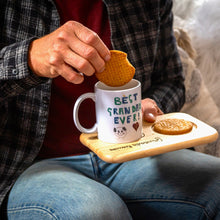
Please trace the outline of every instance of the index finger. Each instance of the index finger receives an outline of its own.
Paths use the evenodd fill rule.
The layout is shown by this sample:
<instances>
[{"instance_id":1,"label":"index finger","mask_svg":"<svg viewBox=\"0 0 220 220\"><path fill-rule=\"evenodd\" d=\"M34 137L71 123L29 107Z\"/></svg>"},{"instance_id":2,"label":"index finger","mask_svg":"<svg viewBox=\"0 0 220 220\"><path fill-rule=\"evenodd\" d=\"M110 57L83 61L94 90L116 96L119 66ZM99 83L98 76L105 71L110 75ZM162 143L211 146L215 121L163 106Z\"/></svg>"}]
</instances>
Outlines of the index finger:
<instances>
[{"instance_id":1,"label":"index finger","mask_svg":"<svg viewBox=\"0 0 220 220\"><path fill-rule=\"evenodd\" d=\"M76 37L77 37L82 41L87 44L95 48L100 55L105 61L109 61L110 59L110 52L106 45L104 43L97 34L93 31L84 26L79 23L74 23L79 27L75 29L75 33Z\"/></svg>"}]
</instances>

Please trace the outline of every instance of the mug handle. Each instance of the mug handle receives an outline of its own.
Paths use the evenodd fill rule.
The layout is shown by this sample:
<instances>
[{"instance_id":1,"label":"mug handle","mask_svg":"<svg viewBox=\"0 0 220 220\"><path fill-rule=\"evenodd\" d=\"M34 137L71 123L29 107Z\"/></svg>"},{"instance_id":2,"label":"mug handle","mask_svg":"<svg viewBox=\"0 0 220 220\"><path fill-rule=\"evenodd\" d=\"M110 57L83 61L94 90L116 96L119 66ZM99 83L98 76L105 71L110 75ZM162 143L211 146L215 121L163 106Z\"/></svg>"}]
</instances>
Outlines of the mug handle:
<instances>
[{"instance_id":1,"label":"mug handle","mask_svg":"<svg viewBox=\"0 0 220 220\"><path fill-rule=\"evenodd\" d=\"M78 116L78 111L81 104L84 100L90 98L95 102L95 93L86 93L82 95L77 99L73 109L73 118L75 125L80 132L85 133L92 133L97 132L97 124L96 122L92 128L85 128L80 124Z\"/></svg>"}]
</instances>

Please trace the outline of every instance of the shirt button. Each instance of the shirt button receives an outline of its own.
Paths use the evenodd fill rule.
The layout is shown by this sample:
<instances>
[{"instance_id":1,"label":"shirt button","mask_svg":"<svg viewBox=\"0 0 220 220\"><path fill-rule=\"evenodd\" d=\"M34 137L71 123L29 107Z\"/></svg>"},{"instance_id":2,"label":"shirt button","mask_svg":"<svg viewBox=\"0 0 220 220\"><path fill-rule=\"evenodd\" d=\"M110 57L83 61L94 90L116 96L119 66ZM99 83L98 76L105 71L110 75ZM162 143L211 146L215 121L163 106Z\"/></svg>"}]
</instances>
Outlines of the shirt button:
<instances>
[{"instance_id":1,"label":"shirt button","mask_svg":"<svg viewBox=\"0 0 220 220\"><path fill-rule=\"evenodd\" d=\"M47 104L49 102L49 98L46 96L44 96L42 100L44 104Z\"/></svg>"},{"instance_id":2,"label":"shirt button","mask_svg":"<svg viewBox=\"0 0 220 220\"><path fill-rule=\"evenodd\" d=\"M15 69L13 69L12 72L13 75L16 75L18 71Z\"/></svg>"}]
</instances>

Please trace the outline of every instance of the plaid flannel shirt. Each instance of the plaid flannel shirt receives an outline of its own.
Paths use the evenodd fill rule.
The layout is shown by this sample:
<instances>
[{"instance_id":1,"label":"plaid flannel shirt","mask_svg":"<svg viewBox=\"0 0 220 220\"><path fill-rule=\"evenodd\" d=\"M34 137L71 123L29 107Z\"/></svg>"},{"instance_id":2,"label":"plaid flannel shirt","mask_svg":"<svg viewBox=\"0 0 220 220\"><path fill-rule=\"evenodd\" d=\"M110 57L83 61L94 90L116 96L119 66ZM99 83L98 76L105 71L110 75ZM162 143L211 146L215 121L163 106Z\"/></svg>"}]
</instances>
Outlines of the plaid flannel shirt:
<instances>
[{"instance_id":1,"label":"plaid flannel shirt","mask_svg":"<svg viewBox=\"0 0 220 220\"><path fill-rule=\"evenodd\" d=\"M0 1L0 7L1 11L0 16L0 204L16 179L35 159L42 144L46 130L49 105L51 80L38 77L29 69L27 61L28 57L28 48L31 41L51 32L59 27L59 15L53 0L7 0L5 1ZM136 71L135 78L142 82L142 98L148 97L154 99L162 110L166 112L179 111L185 101L182 68L172 31L172 0L104 0L108 10L111 30L111 37L113 48L124 51L128 54L128 58L135 67Z\"/></svg>"}]
</instances>

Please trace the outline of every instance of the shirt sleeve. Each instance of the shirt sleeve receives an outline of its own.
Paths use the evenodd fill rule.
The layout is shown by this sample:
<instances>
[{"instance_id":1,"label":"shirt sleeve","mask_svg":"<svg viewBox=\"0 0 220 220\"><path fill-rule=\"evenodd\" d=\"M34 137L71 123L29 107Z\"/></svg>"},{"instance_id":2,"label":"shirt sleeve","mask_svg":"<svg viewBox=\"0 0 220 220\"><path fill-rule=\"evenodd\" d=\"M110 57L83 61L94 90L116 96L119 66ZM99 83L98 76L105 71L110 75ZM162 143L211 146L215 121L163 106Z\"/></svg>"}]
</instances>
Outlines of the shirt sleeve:
<instances>
[{"instance_id":1,"label":"shirt sleeve","mask_svg":"<svg viewBox=\"0 0 220 220\"><path fill-rule=\"evenodd\" d=\"M30 43L33 39L29 39L19 42L3 47L0 51L0 102L10 97L18 95L32 88L37 86L39 84L44 82L49 79L39 77L33 73L28 66L28 50Z\"/></svg>"},{"instance_id":2,"label":"shirt sleeve","mask_svg":"<svg viewBox=\"0 0 220 220\"><path fill-rule=\"evenodd\" d=\"M15 97L28 91L49 80L38 76L32 72L28 65L28 52L30 43L34 40L54 30L58 25L58 19L53 16L57 14L54 6L48 3L47 7L39 7L39 1L32 1L28 4L23 1L0 1L0 9L1 7L0 20L0 104L9 98Z\"/></svg>"},{"instance_id":3,"label":"shirt sleeve","mask_svg":"<svg viewBox=\"0 0 220 220\"><path fill-rule=\"evenodd\" d=\"M146 96L155 100L160 108L164 111L164 113L179 111L183 105L185 101L185 93L184 80L181 61L178 52L175 38L173 32L173 26L172 1L167 1L163 0L160 12L160 33L157 51L156 58L155 57L154 67L151 79L152 84L149 90L147 91Z\"/></svg>"}]
</instances>

